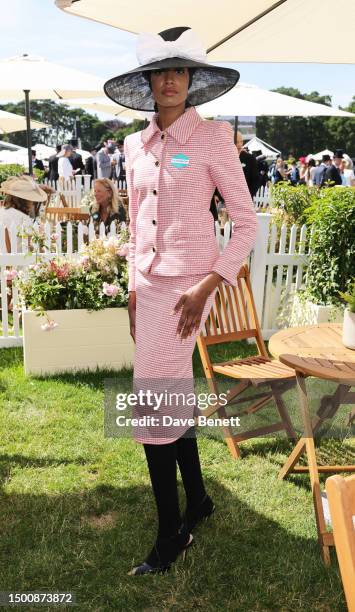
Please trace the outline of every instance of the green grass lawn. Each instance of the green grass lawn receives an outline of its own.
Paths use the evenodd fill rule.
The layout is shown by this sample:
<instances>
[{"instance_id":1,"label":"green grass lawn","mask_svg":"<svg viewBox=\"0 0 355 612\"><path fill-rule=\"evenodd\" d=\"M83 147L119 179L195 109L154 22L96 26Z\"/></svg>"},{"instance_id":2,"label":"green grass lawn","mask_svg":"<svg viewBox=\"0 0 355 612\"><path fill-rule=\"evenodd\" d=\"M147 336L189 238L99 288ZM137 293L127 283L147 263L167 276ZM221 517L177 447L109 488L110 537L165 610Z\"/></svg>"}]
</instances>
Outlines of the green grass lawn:
<instances>
[{"instance_id":1,"label":"green grass lawn","mask_svg":"<svg viewBox=\"0 0 355 612\"><path fill-rule=\"evenodd\" d=\"M214 516L195 533L195 544L183 564L181 558L166 576L127 577L132 565L142 560L151 547L156 534L156 512L142 446L127 438L105 438L103 432L104 380L110 376L130 377L132 372L65 375L45 379L24 377L21 348L0 350L1 443L0 464L0 591L71 591L75 593L79 609L85 611L154 611L213 610L250 611L274 610L333 611L346 609L334 550L330 569L321 563L308 476L295 475L284 481L278 480L278 472L293 446L284 436L255 440L243 444L243 459L236 461L232 459L222 438L213 435L199 437L200 455L207 487L217 506ZM325 455L340 454L344 461L352 449L349 442L323 443ZM254 347L240 343L218 357L254 353ZM297 398L293 388L285 396L291 413L297 417ZM203 375L196 351L193 368L197 379ZM312 399L326 390L312 381ZM183 489L180 481L181 507L184 503Z\"/></svg>"}]
</instances>

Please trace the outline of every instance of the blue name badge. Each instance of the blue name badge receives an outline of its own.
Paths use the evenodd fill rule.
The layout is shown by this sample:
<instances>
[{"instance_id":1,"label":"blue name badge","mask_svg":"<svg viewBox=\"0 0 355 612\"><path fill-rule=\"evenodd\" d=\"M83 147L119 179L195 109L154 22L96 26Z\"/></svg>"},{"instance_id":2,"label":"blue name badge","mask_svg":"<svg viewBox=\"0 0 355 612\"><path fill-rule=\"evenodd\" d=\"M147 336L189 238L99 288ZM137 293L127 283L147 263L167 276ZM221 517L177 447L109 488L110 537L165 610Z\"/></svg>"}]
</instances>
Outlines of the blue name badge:
<instances>
[{"instance_id":1,"label":"blue name badge","mask_svg":"<svg viewBox=\"0 0 355 612\"><path fill-rule=\"evenodd\" d=\"M171 160L171 164L173 167L181 169L181 168L185 168L189 166L190 160L188 156L182 153L180 154L176 154L172 156Z\"/></svg>"}]
</instances>

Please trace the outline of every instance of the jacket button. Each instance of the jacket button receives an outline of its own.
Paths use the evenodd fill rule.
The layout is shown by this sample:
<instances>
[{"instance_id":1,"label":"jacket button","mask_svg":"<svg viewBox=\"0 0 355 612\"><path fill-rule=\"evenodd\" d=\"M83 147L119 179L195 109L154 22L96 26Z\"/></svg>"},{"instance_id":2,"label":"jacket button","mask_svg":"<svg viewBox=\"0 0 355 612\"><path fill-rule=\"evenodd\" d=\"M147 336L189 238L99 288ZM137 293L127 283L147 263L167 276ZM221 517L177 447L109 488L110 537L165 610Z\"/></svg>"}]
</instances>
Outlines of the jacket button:
<instances>
[{"instance_id":1,"label":"jacket button","mask_svg":"<svg viewBox=\"0 0 355 612\"><path fill-rule=\"evenodd\" d=\"M159 161L157 161L159 160L155 161L155 165L158 166L159 166Z\"/></svg>"},{"instance_id":2,"label":"jacket button","mask_svg":"<svg viewBox=\"0 0 355 612\"><path fill-rule=\"evenodd\" d=\"M154 196L155 195L157 195L157 191L155 188L153 191Z\"/></svg>"},{"instance_id":3,"label":"jacket button","mask_svg":"<svg viewBox=\"0 0 355 612\"><path fill-rule=\"evenodd\" d=\"M152 248L153 253L154 252L156 251L156 250L154 246Z\"/></svg>"},{"instance_id":4,"label":"jacket button","mask_svg":"<svg viewBox=\"0 0 355 612\"><path fill-rule=\"evenodd\" d=\"M163 140L165 138L165 134L163 134L165 133L161 134L161 139Z\"/></svg>"},{"instance_id":5,"label":"jacket button","mask_svg":"<svg viewBox=\"0 0 355 612\"><path fill-rule=\"evenodd\" d=\"M156 225L156 221L154 218L152 221L153 225Z\"/></svg>"}]
</instances>

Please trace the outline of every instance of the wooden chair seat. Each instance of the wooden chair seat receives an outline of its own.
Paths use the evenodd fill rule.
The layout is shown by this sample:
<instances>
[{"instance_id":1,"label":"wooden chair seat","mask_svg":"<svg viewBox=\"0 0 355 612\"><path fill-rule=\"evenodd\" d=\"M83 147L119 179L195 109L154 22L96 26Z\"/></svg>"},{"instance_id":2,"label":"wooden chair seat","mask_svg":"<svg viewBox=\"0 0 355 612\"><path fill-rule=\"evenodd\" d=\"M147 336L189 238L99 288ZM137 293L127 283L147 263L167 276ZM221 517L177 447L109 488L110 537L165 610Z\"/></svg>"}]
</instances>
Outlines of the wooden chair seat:
<instances>
[{"instance_id":1,"label":"wooden chair seat","mask_svg":"<svg viewBox=\"0 0 355 612\"><path fill-rule=\"evenodd\" d=\"M239 434L234 433L229 425L223 428L227 445L234 459L240 457L239 443L248 439L269 434L274 432L285 431L290 438L295 439L296 435L286 407L282 398L282 393L295 384L295 371L286 365L269 357L263 340L253 297L248 267L244 264L238 273L236 287L219 283L211 309L200 334L196 340L202 363L209 387L213 394L219 395L219 382L216 378L215 373L230 378L238 379L238 383L227 392L227 404L220 402L203 411L207 417L216 412L224 419L243 414L251 414L260 410L273 401L280 420ZM245 340L255 338L258 355L215 363L210 362L209 348L218 344ZM227 413L228 407L248 402L248 406L238 413ZM268 388L246 396L245 391L252 386L256 387L265 383Z\"/></svg>"},{"instance_id":2,"label":"wooden chair seat","mask_svg":"<svg viewBox=\"0 0 355 612\"><path fill-rule=\"evenodd\" d=\"M295 375L294 370L288 367L279 361L270 359L262 356L252 356L246 358L227 361L216 364L212 364L213 371L230 377L242 379L249 379L255 387L256 386L272 380L289 379L294 379Z\"/></svg>"}]
</instances>

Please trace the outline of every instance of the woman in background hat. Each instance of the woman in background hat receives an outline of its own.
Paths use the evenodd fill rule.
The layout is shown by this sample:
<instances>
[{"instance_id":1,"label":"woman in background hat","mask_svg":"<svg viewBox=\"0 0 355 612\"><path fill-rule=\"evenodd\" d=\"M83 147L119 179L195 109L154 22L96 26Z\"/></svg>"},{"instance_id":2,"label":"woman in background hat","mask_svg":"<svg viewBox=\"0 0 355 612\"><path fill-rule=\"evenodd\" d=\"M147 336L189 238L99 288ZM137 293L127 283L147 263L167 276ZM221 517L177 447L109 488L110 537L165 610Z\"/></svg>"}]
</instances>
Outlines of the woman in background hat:
<instances>
[{"instance_id":1,"label":"woman in background hat","mask_svg":"<svg viewBox=\"0 0 355 612\"><path fill-rule=\"evenodd\" d=\"M14 225L18 228L27 228L32 226L37 214L37 204L47 201L47 193L28 175L11 177L4 181L0 187L0 191L5 194L5 198L0 209L0 224L6 227L5 231L6 243L8 252L11 251L10 239L8 230ZM17 245L18 252L21 252L21 238L18 238Z\"/></svg>"},{"instance_id":2,"label":"woman in background hat","mask_svg":"<svg viewBox=\"0 0 355 612\"><path fill-rule=\"evenodd\" d=\"M204 121L193 107L225 94L240 79L237 71L207 64L204 47L190 28L176 26L158 34L142 34L138 37L137 54L141 66L106 82L105 93L115 102L132 109L156 112L147 128L125 138L125 152L130 224L129 283L129 310L131 334L136 344L134 368L134 390L147 392L194 393L192 359L197 335L202 329L213 302L217 286L222 280L235 286L237 274L254 242L257 227L256 216L235 145L231 125L224 122ZM186 551L193 541L192 532L199 522L214 512L214 503L206 492L202 476L193 418L201 414L197 405L176 405L165 399L160 406L153 406L147 401L133 407L133 416L141 419L139 426L133 428L135 440L143 444L158 512L158 535L150 554L129 573L137 575L167 571L182 551ZM234 224L233 235L223 253L219 253L214 231L214 223L209 208L215 186L219 189ZM177 463L180 470L186 495L185 515L180 515L177 486ZM173 424L164 427L164 417L174 418Z\"/></svg>"}]
</instances>

